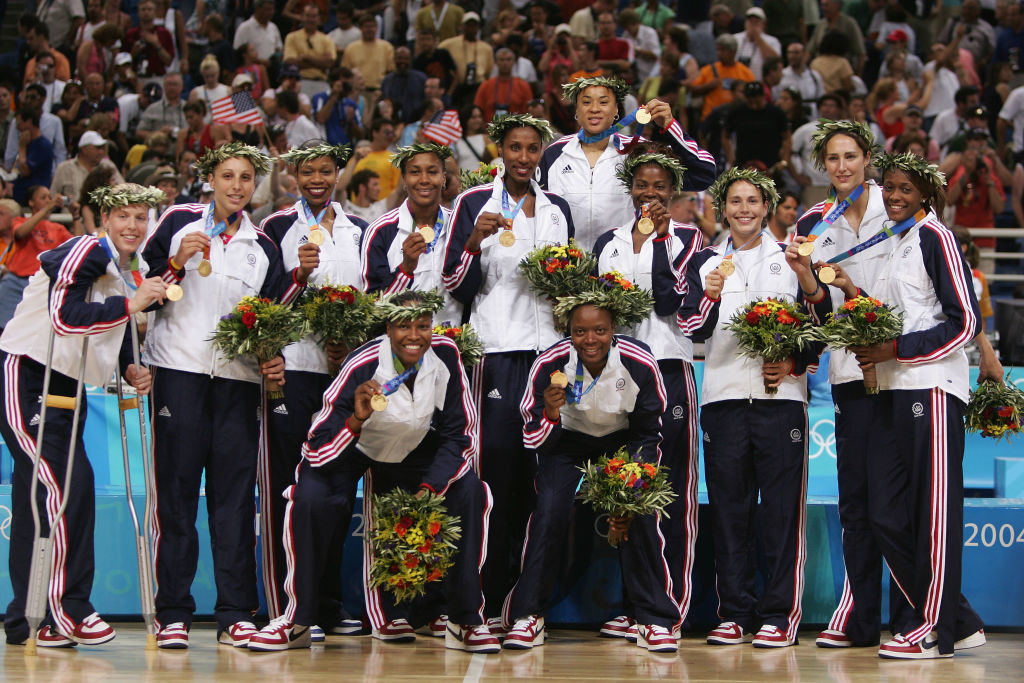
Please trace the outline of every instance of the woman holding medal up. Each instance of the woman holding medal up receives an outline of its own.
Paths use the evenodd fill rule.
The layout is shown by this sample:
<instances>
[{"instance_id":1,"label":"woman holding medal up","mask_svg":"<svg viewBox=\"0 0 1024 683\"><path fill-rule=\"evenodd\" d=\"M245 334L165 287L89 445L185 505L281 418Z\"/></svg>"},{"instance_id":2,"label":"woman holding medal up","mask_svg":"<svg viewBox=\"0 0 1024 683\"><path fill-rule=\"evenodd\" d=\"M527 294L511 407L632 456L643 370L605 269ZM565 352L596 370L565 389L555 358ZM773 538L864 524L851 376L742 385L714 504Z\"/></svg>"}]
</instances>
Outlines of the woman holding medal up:
<instances>
[{"instance_id":1,"label":"woman holding medal up","mask_svg":"<svg viewBox=\"0 0 1024 683\"><path fill-rule=\"evenodd\" d=\"M442 282L443 252L448 236L448 224L451 211L442 206L442 195L446 185L445 162L452 154L451 148L430 142L400 147L392 158L392 164L399 168L408 194L407 199L397 208L384 214L370 225L365 232L361 248L361 264L364 287L367 292L390 295L409 289L444 292ZM445 304L437 314L437 322L448 322L455 325L463 323L463 306L445 293Z\"/></svg>"},{"instance_id":2,"label":"woman holding medal up","mask_svg":"<svg viewBox=\"0 0 1024 683\"><path fill-rule=\"evenodd\" d=\"M755 647L776 648L795 645L801 614L805 545L805 516L807 465L806 371L816 366L817 352L808 349L782 362L761 361L741 356L734 334L724 328L738 309L757 299L826 301L809 266L796 260L765 234L768 216L773 212L779 197L771 180L760 172L734 168L721 175L710 190L717 213L730 238L719 246L698 252L687 268L685 299L678 316L681 330L696 341L705 341L705 369L701 394L701 423L715 557L720 623L707 637L708 644L731 645L752 642ZM762 538L766 559L766 583L760 600L755 599L755 520L759 494ZM776 388L770 395L766 385Z\"/></svg>"},{"instance_id":3,"label":"woman holding medal up","mask_svg":"<svg viewBox=\"0 0 1024 683\"><path fill-rule=\"evenodd\" d=\"M283 585L286 572L282 533L285 503L282 494L293 482L312 415L321 407L323 393L331 382L328 360L338 368L350 349L328 343L326 351L317 340L307 337L283 349L286 367L283 399L267 400L263 419L268 431L267 448L261 461L259 475L264 588L270 617L274 619L283 613L286 601ZM362 287L359 257L360 240L367 225L362 219L345 214L340 204L331 201L339 175L352 153L347 145L331 145L323 140L310 140L282 155L279 159L292 165L301 196L295 204L268 217L260 227L280 249L284 267L289 270L300 266L302 257L318 254L319 264L309 277L310 284ZM321 592L324 612L319 623L329 634L345 635L362 632L362 622L345 614L340 595L341 545L334 550ZM320 641L323 630L314 630L313 639Z\"/></svg>"},{"instance_id":4,"label":"woman holding medal up","mask_svg":"<svg viewBox=\"0 0 1024 683\"><path fill-rule=\"evenodd\" d=\"M679 605L681 619L685 620L689 608L692 589L691 578L697 529L698 438L696 388L694 379L692 342L679 329L675 317L682 302L687 262L701 247L702 235L698 229L670 221L668 201L684 184L685 170L676 156L652 143L641 143L630 152L619 171L620 182L632 196L636 218L628 224L610 230L599 237L594 249L598 262L598 273L617 271L637 286L654 292L654 311L631 333L649 345L661 371L668 394L667 407L661 419L662 463L668 466L670 484L679 497L665 509L668 514L661 522L661 531L665 539L665 555L671 572L674 596ZM604 623L602 635L635 638L635 619L623 616Z\"/></svg>"},{"instance_id":5,"label":"woman holding medal up","mask_svg":"<svg viewBox=\"0 0 1024 683\"><path fill-rule=\"evenodd\" d=\"M352 352L323 397L323 406L312 424L293 487L287 490L286 527L290 539L286 587L289 599L286 611L250 640L249 648L258 652L310 647L309 627L320 618L320 579L337 529L348 530L359 479L364 477L364 497L398 487L424 495L428 492L444 495L448 513L459 516L462 533L452 567L442 581L450 616L444 637L447 648L479 653L497 653L501 647L484 622L480 574L491 502L488 487L477 478L472 466L478 445L476 412L458 349L452 340L432 333L433 318L443 301L435 292L404 291L377 303L383 319L387 321L386 334ZM392 594L364 584L367 611L375 636L399 641L415 639L405 615L409 605L395 605ZM372 548L366 543L367 562L372 562ZM372 510L365 527L373 529Z\"/></svg>"},{"instance_id":6,"label":"woman holding medal up","mask_svg":"<svg viewBox=\"0 0 1024 683\"><path fill-rule=\"evenodd\" d=\"M255 488L258 456L261 375L281 382L285 362L280 356L259 366L248 358L226 361L209 341L221 316L228 314L244 296L260 296L290 302L300 293L308 276L320 264L316 250L300 252L299 267L286 272L277 245L253 225L244 209L254 192L257 175L269 172L270 160L262 151L242 143L229 143L206 153L198 163L198 173L214 188L211 204L185 204L168 208L142 254L153 270L168 283L167 303L157 312L146 342L146 357L154 371L154 469L156 485L155 528L156 600L159 648L186 648L195 603L189 592L198 562L198 540L195 525L201 480L205 470L217 599L218 642L243 648L256 630L250 619L258 607L254 550Z\"/></svg>"},{"instance_id":7,"label":"woman holding medal up","mask_svg":"<svg viewBox=\"0 0 1024 683\"><path fill-rule=\"evenodd\" d=\"M52 572L47 592L49 613L38 633L30 635L25 615L34 532L30 493L38 438L40 405L43 395L74 397L83 362L86 383L104 386L118 366L125 379L142 395L148 394L153 383L148 369L132 363L131 317L165 298L166 283L158 277L143 278L147 269L136 255L146 236L149 209L164 198L160 191L131 183L97 189L89 198L101 208L102 232L76 237L40 255L40 268L31 278L22 299L0 338L0 360L5 399L0 419L0 431L13 456L12 499L9 568L14 596L4 615L7 645L23 644L33 635L39 647L70 647L76 644L97 645L115 638L115 631L97 614L90 601L94 572L95 485L83 438L87 409L84 392L78 395L81 403L77 434L72 433L73 409L47 408L37 493L42 534L46 535L64 495L68 505L53 534ZM78 444L70 481L66 479L68 447L73 438ZM50 387L43 386L48 344L53 333ZM88 354L82 358L82 335L88 335Z\"/></svg>"},{"instance_id":8,"label":"woman holding medal up","mask_svg":"<svg viewBox=\"0 0 1024 683\"><path fill-rule=\"evenodd\" d=\"M982 621L960 593L963 520L963 490L964 410L969 397L969 364L963 348L981 331L980 315L969 272L954 235L939 220L944 205L945 179L935 166L915 155L881 155L875 163L882 171L882 191L892 236L877 247L884 255L872 281L858 283L841 265L829 264L835 275L832 285L850 299L860 295L873 296L903 312L903 332L895 341L852 349L861 368L875 367L880 392L874 398L874 425L865 432L867 515L886 563L911 608L892 618L895 637L878 648L882 658L913 659L951 657L955 651L985 644Z\"/></svg>"},{"instance_id":9,"label":"woman holding medal up","mask_svg":"<svg viewBox=\"0 0 1024 683\"><path fill-rule=\"evenodd\" d=\"M617 174L631 145L642 139L642 129L649 124L654 141L667 145L680 159L687 171L683 190L704 190L714 181L716 170L714 158L685 133L667 103L654 99L633 113L623 111L623 101L630 88L620 79L600 76L579 79L562 87L566 95L571 100L580 129L576 134L562 137L547 148L540 163L539 185L563 198L570 204L577 233L576 238L584 249L591 250L596 240L609 226L626 224L634 218L632 200L621 189ZM619 133L635 121L640 124L635 137Z\"/></svg>"},{"instance_id":10,"label":"woman holding medal up","mask_svg":"<svg viewBox=\"0 0 1024 683\"><path fill-rule=\"evenodd\" d=\"M569 205L553 193L544 191L533 179L545 145L554 136L548 122L522 113L498 117L489 125L488 134L498 147L504 170L494 182L473 187L458 197L453 212L451 238L446 247L444 285L460 303L471 307L470 322L483 343L485 356L473 371L474 394L481 414L481 452L478 471L494 492L495 507L484 577L484 591L494 616L515 577L530 500L532 473L522 441L522 419L517 403L527 386L529 370L538 353L561 337L554 327L551 303L533 294L517 265L534 247L566 243L575 236Z\"/></svg>"}]
</instances>

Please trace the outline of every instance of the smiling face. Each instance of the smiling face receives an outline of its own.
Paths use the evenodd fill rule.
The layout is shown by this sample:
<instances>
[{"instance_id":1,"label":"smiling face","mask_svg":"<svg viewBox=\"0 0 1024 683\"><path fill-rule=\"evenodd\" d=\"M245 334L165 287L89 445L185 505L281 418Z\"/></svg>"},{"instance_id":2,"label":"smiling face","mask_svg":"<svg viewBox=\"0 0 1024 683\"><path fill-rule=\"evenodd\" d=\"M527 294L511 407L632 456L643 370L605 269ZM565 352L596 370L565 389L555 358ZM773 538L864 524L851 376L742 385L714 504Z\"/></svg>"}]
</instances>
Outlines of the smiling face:
<instances>
[{"instance_id":1,"label":"smiling face","mask_svg":"<svg viewBox=\"0 0 1024 683\"><path fill-rule=\"evenodd\" d=\"M249 202L255 189L255 170L253 164L246 159L234 157L226 160L218 165L209 179L210 183L214 190L214 200L218 209L222 212L232 214L242 210Z\"/></svg>"},{"instance_id":2,"label":"smiling face","mask_svg":"<svg viewBox=\"0 0 1024 683\"><path fill-rule=\"evenodd\" d=\"M408 190L410 203L421 208L436 205L440 202L442 189L444 184L444 169L441 161L434 153L420 153L407 161L402 175Z\"/></svg>"},{"instance_id":3,"label":"smiling face","mask_svg":"<svg viewBox=\"0 0 1024 683\"><path fill-rule=\"evenodd\" d=\"M387 323L386 331L391 343L392 351L405 368L409 368L419 362L430 347L433 323L430 315L424 315L412 321L406 320Z\"/></svg>"},{"instance_id":4,"label":"smiling face","mask_svg":"<svg viewBox=\"0 0 1024 683\"><path fill-rule=\"evenodd\" d=\"M631 195L635 209L639 209L645 204L658 200L664 207L669 205L669 197L672 191L672 178L669 172L658 164L649 163L641 166L637 169L632 180Z\"/></svg>"},{"instance_id":5,"label":"smiling face","mask_svg":"<svg viewBox=\"0 0 1024 683\"><path fill-rule=\"evenodd\" d=\"M760 232L764 225L767 215L768 207L757 187L747 181L739 180L729 186L723 211L723 223L727 225L731 231L733 241L737 247L747 242Z\"/></svg>"},{"instance_id":6,"label":"smiling face","mask_svg":"<svg viewBox=\"0 0 1024 683\"><path fill-rule=\"evenodd\" d=\"M863 183L865 179L865 171L870 162L870 155L866 155L854 138L843 134L836 134L831 137L826 144L824 159L824 165L833 186L840 197L845 197L855 188Z\"/></svg>"},{"instance_id":7,"label":"smiling face","mask_svg":"<svg viewBox=\"0 0 1024 683\"><path fill-rule=\"evenodd\" d=\"M337 183L339 170L333 159L327 156L323 156L300 164L296 172L298 187L303 197L312 207L319 208L329 201L334 192Z\"/></svg>"},{"instance_id":8,"label":"smiling face","mask_svg":"<svg viewBox=\"0 0 1024 683\"><path fill-rule=\"evenodd\" d=\"M889 219L898 222L902 221L912 216L923 207L924 199L923 195L907 174L900 170L890 170L885 172L882 188L883 200Z\"/></svg>"},{"instance_id":9,"label":"smiling face","mask_svg":"<svg viewBox=\"0 0 1024 683\"><path fill-rule=\"evenodd\" d=\"M509 178L520 184L528 184L533 177L542 155L543 149L540 134L532 127L523 126L511 130L507 133L499 146L499 150L506 169L506 173Z\"/></svg>"},{"instance_id":10,"label":"smiling face","mask_svg":"<svg viewBox=\"0 0 1024 683\"><path fill-rule=\"evenodd\" d=\"M135 253L141 246L146 236L149 218L149 211L148 206L141 204L113 208L101 214L102 227L107 232L119 254L124 255Z\"/></svg>"},{"instance_id":11,"label":"smiling face","mask_svg":"<svg viewBox=\"0 0 1024 683\"><path fill-rule=\"evenodd\" d=\"M569 330L573 346L576 350L579 357L586 367L593 372L604 367L614 335L615 327L611 313L604 309L589 304L578 307L574 310L570 319Z\"/></svg>"},{"instance_id":12,"label":"smiling face","mask_svg":"<svg viewBox=\"0 0 1024 683\"><path fill-rule=\"evenodd\" d=\"M618 106L614 93L608 88L601 86L590 86L579 94L576 107L576 113L577 119L587 134L595 134L604 130L611 126L618 111Z\"/></svg>"}]
</instances>

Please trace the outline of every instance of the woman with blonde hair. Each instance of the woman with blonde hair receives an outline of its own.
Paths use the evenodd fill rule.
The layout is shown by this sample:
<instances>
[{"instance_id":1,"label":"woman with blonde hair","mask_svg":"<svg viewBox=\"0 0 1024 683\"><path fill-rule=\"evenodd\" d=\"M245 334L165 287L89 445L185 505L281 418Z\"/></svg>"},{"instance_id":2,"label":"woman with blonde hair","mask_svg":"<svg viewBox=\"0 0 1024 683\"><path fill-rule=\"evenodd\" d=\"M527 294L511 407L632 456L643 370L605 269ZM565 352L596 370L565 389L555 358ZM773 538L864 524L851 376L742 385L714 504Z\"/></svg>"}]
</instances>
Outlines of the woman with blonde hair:
<instances>
[{"instance_id":1,"label":"woman with blonde hair","mask_svg":"<svg viewBox=\"0 0 1024 683\"><path fill-rule=\"evenodd\" d=\"M188 102L204 101L206 105L206 113L204 119L209 124L211 120L212 103L217 100L230 95L232 91L230 87L220 82L221 67L215 56L208 54L200 64L200 72L203 82L190 91Z\"/></svg>"}]
</instances>

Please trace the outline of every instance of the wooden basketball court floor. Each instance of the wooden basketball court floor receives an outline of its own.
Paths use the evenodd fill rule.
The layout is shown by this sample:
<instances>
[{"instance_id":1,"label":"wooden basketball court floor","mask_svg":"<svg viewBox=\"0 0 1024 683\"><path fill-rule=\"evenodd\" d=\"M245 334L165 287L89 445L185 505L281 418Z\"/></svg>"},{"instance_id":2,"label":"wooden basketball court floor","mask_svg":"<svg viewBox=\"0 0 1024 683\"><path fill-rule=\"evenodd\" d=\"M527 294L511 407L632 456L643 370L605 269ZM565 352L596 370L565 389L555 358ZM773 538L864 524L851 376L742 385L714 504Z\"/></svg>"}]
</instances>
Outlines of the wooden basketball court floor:
<instances>
[{"instance_id":1,"label":"wooden basketball court floor","mask_svg":"<svg viewBox=\"0 0 1024 683\"><path fill-rule=\"evenodd\" d=\"M329 637L325 646L277 653L254 653L216 644L213 626L196 625L191 632L191 649L182 651L145 651L145 632L140 624L115 624L119 636L106 646L65 650L39 649L37 657L26 657L23 647L0 645L0 681L132 681L184 683L188 681L272 681L280 683L329 679L351 681L455 680L470 682L492 680L540 680L621 681L651 679L689 681L835 681L839 683L869 681L919 682L944 681L971 682L1024 680L1024 634L990 634L987 646L958 654L953 659L918 661L889 661L878 659L875 649L824 650L813 646L814 632L801 633L801 645L780 650L756 650L750 646L710 647L697 636L684 637L677 655L651 654L623 641L600 639L590 630L553 630L546 645L526 652L505 651L496 655L474 655L444 649L443 640L420 636L414 644L386 644L367 637Z\"/></svg>"}]
</instances>

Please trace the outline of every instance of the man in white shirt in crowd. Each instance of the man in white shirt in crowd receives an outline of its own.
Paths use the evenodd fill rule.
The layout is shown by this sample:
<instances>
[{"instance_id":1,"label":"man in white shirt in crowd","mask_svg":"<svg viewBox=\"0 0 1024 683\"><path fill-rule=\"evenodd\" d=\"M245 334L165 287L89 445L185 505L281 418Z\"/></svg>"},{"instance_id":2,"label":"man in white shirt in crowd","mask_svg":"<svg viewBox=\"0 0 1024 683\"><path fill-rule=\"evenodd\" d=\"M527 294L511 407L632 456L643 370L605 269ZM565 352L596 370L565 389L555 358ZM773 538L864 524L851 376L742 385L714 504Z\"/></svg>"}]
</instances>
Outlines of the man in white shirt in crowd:
<instances>
[{"instance_id":1,"label":"man in white shirt in crowd","mask_svg":"<svg viewBox=\"0 0 1024 683\"><path fill-rule=\"evenodd\" d=\"M786 51L786 58L787 66L783 68L782 78L777 88L779 92L788 87L792 87L800 92L804 102L811 104L813 116L817 101L824 93L824 87L821 75L805 64L805 46L797 41L787 46Z\"/></svg>"},{"instance_id":2,"label":"man in white shirt in crowd","mask_svg":"<svg viewBox=\"0 0 1024 683\"><path fill-rule=\"evenodd\" d=\"M538 76L536 69L532 61L524 56L526 46L523 37L517 33L512 33L507 38L504 46L512 50L516 57L516 61L511 73L513 77L521 79L525 81L536 91ZM498 68L496 62L490 74L491 79L498 75Z\"/></svg>"},{"instance_id":3,"label":"man in white shirt in crowd","mask_svg":"<svg viewBox=\"0 0 1024 683\"><path fill-rule=\"evenodd\" d=\"M614 12L616 7L612 0L595 0L592 5L578 10L572 15L569 21L572 36L582 37L584 41L591 41L596 40L598 33L597 21L600 14L607 12Z\"/></svg>"},{"instance_id":4,"label":"man in white shirt in crowd","mask_svg":"<svg viewBox=\"0 0 1024 683\"><path fill-rule=\"evenodd\" d=\"M56 60L51 52L43 52L36 55L36 62L35 81L44 88L46 93L42 111L47 112L52 112L53 105L60 103L67 82L56 78Z\"/></svg>"},{"instance_id":5,"label":"man in white shirt in crowd","mask_svg":"<svg viewBox=\"0 0 1024 683\"><path fill-rule=\"evenodd\" d=\"M758 7L752 7L746 11L745 31L733 35L737 40L737 48L736 59L749 67L753 73L755 80L763 80L763 60L781 55L781 42L774 37L764 33L764 29L766 17L764 10Z\"/></svg>"},{"instance_id":6,"label":"man in white shirt in crowd","mask_svg":"<svg viewBox=\"0 0 1024 683\"><path fill-rule=\"evenodd\" d=\"M817 129L818 121L812 120L794 131L791 138L789 171L802 188L802 203L807 209L825 198L830 181L828 174L818 169L813 156L812 138ZM838 120L843 118L847 103L838 92L828 92L818 99L818 117L830 120Z\"/></svg>"},{"instance_id":7,"label":"man in white shirt in crowd","mask_svg":"<svg viewBox=\"0 0 1024 683\"><path fill-rule=\"evenodd\" d=\"M998 151L1000 156L1004 156L1007 143L1007 132L1012 130L1012 150L1015 162L1021 162L1024 158L1024 86L1020 86L1011 92L999 113L997 128Z\"/></svg>"},{"instance_id":8,"label":"man in white shirt in crowd","mask_svg":"<svg viewBox=\"0 0 1024 683\"><path fill-rule=\"evenodd\" d=\"M950 140L958 134L967 130L967 115L969 111L979 106L980 100L978 87L968 85L955 90L952 105L942 110L936 115L928 134L942 150L947 146ZM926 121L928 112L925 111Z\"/></svg>"},{"instance_id":9,"label":"man in white shirt in crowd","mask_svg":"<svg viewBox=\"0 0 1024 683\"><path fill-rule=\"evenodd\" d=\"M51 193L56 193L77 200L83 183L86 177L91 171L100 166L110 167L113 171L113 176L109 184L113 185L125 182L114 164L107 157L107 146L110 142L102 138L98 132L89 130L85 132L78 141L78 155L59 164L54 174L51 184Z\"/></svg>"},{"instance_id":10,"label":"man in white shirt in crowd","mask_svg":"<svg viewBox=\"0 0 1024 683\"><path fill-rule=\"evenodd\" d=\"M82 0L42 0L36 3L36 16L49 27L52 45L57 49L67 50L71 47L78 29L85 20L86 13Z\"/></svg>"},{"instance_id":11,"label":"man in white shirt in crowd","mask_svg":"<svg viewBox=\"0 0 1024 683\"><path fill-rule=\"evenodd\" d=\"M658 63L661 53L661 43L657 30L641 23L639 13L634 9L630 8L622 11L619 16L619 22L623 29L622 38L631 44L633 48L637 72L640 79L656 76L658 69Z\"/></svg>"},{"instance_id":12,"label":"man in white shirt in crowd","mask_svg":"<svg viewBox=\"0 0 1024 683\"><path fill-rule=\"evenodd\" d=\"M952 44L948 47L940 43L934 43L931 49L932 61L926 64L923 76L926 86L929 80L933 80L932 87L932 96L925 110L925 121L924 128L929 131L939 113L954 108L955 104L954 98L955 94L960 87L967 84L966 78L958 75L958 70L963 71L959 64L959 54L956 45ZM940 146L945 143L937 141Z\"/></svg>"},{"instance_id":13,"label":"man in white shirt in crowd","mask_svg":"<svg viewBox=\"0 0 1024 683\"><path fill-rule=\"evenodd\" d=\"M297 147L308 140L321 137L321 133L317 126L304 114L300 113L300 107L297 93L287 90L281 90L276 95L278 115L285 121L285 131L289 148Z\"/></svg>"},{"instance_id":14,"label":"man in white shirt in crowd","mask_svg":"<svg viewBox=\"0 0 1024 683\"><path fill-rule=\"evenodd\" d=\"M363 219L368 223L372 223L387 211L387 199L379 199L380 193L380 182L378 173L368 169L362 169L352 175L348 188L350 196L345 206L347 212Z\"/></svg>"},{"instance_id":15,"label":"man in white shirt in crowd","mask_svg":"<svg viewBox=\"0 0 1024 683\"><path fill-rule=\"evenodd\" d=\"M328 37L332 39L337 49L339 56L351 44L361 39L361 30L354 22L354 8L349 2L342 2L337 5L336 10L336 17L338 26L328 33Z\"/></svg>"},{"instance_id":16,"label":"man in white shirt in crowd","mask_svg":"<svg viewBox=\"0 0 1024 683\"><path fill-rule=\"evenodd\" d=\"M274 0L253 0L252 9L252 16L241 23L235 32L232 48L237 49L242 46L250 43L256 47L260 63L266 66L273 55L283 53L283 41L278 26L271 21L274 13Z\"/></svg>"}]
</instances>

